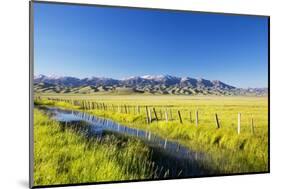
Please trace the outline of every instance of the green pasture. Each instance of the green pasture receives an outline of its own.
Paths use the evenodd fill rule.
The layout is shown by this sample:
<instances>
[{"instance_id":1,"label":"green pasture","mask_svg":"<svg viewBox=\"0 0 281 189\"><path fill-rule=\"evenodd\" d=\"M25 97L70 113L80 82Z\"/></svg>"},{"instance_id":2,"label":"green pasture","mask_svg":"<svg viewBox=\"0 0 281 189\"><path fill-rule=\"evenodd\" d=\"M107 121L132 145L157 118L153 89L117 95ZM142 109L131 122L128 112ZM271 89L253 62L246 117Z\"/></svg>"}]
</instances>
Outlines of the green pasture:
<instances>
[{"instance_id":1,"label":"green pasture","mask_svg":"<svg viewBox=\"0 0 281 189\"><path fill-rule=\"evenodd\" d=\"M91 182L114 181L140 179L146 179L154 177L153 165L150 159L151 155L149 149L138 140L130 139L124 139L109 135L102 139L102 141L95 139L90 140L83 137L83 133L78 133L70 129L63 129L61 123L54 121L40 111L36 109L34 111L34 186L46 185L82 183Z\"/></svg>"},{"instance_id":2,"label":"green pasture","mask_svg":"<svg viewBox=\"0 0 281 189\"><path fill-rule=\"evenodd\" d=\"M232 97L210 96L187 96L165 95L58 95L54 94L49 96L40 95L35 97L35 104L40 105L50 105L64 108L81 110L99 116L112 119L129 127L139 128L144 130L148 130L155 134L168 139L177 141L193 150L201 151L211 156L212 160L206 166L218 169L222 173L266 172L268 169L268 101L267 97ZM93 102L97 104L104 104L107 108L86 108L83 106L71 103L75 100L88 103ZM148 124L147 117L146 106L151 112L152 122ZM238 121L238 113L241 113L240 134L237 133ZM217 128L215 117L217 113L220 128ZM182 124L179 119L178 112L179 110L182 118ZM196 110L198 113L198 124L196 124ZM155 110L158 121L156 119L153 109ZM164 117L167 111L168 120ZM128 111L123 110L125 105Z\"/></svg>"}]
</instances>

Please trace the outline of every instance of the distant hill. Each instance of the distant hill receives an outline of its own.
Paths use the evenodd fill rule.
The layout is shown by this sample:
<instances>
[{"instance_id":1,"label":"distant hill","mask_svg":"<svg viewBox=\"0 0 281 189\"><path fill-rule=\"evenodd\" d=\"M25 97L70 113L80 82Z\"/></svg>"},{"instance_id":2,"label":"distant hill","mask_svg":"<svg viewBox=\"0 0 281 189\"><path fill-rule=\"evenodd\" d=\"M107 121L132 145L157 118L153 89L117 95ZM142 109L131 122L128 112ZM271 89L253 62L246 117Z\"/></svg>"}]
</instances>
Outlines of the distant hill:
<instances>
[{"instance_id":1,"label":"distant hill","mask_svg":"<svg viewBox=\"0 0 281 189\"><path fill-rule=\"evenodd\" d=\"M249 95L262 96L267 95L268 91L267 88L257 88L241 89L224 83L218 80L196 79L188 77L179 77L168 75L158 75L154 76L150 75L129 77L125 79L119 80L110 78L98 77L93 77L81 79L73 77L67 77L51 76L39 75L34 77L34 90L38 93L66 93L87 94L103 92L103 93L126 94L138 93L159 94L174 94L197 95Z\"/></svg>"}]
</instances>

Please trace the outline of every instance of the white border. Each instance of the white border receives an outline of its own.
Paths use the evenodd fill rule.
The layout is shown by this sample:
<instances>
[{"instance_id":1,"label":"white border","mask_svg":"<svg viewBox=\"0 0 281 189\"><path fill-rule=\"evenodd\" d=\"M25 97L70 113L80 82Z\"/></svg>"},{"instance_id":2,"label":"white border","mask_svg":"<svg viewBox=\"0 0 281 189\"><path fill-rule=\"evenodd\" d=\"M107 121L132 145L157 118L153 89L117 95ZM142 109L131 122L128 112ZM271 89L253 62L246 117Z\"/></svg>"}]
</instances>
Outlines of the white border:
<instances>
[{"instance_id":1,"label":"white border","mask_svg":"<svg viewBox=\"0 0 281 189\"><path fill-rule=\"evenodd\" d=\"M29 52L28 45L29 37L28 19L29 15L28 8L28 0L10 0L1 2L0 18L1 28L0 42L1 49L0 64L1 99L0 108L1 113L0 150L0 188L28 188L28 126L29 87L28 78L29 68L28 64ZM280 172L281 168L280 163L281 158L280 151L281 138L280 114L281 101L280 100L281 88L280 84L281 58L280 60L281 27L280 23L281 17L279 1L271 0L171 0L74 0L68 0L68 2L104 4L143 7L160 8L222 12L271 15L271 123L271 174L263 175L235 176L225 177L162 181L116 184L75 187L76 188L114 188L126 189L133 188L137 189L150 188L196 188L237 189L250 187L255 189L264 188L272 186L280 186Z\"/></svg>"}]
</instances>

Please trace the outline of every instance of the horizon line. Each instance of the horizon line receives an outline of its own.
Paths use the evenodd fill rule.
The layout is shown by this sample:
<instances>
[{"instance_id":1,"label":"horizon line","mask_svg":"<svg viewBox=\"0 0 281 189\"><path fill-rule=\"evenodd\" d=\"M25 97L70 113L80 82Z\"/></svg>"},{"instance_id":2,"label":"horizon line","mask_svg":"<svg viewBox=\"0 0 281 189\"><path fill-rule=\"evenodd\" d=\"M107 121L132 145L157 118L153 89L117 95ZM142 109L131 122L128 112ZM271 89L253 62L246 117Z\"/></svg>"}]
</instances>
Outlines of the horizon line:
<instances>
[{"instance_id":1,"label":"horizon line","mask_svg":"<svg viewBox=\"0 0 281 189\"><path fill-rule=\"evenodd\" d=\"M170 76L180 78L180 79L184 78L197 79L195 80L202 79L212 81L219 81L225 84L232 86L236 88L247 89L260 89L264 88L268 89L268 86L264 87L265 86L261 87L238 87L234 85L230 84L227 83L221 80L217 79L208 79L201 77L196 77L182 76L184 77L174 75L166 74L152 74L140 75L130 76L123 78L119 79L111 77L103 76L94 76L94 75L86 77L82 77L67 75L47 74L35 74L34 72L33 76L34 76L33 80L35 77L36 76L40 76L40 75L48 77L58 77L56 78L65 77L70 77L80 79L80 80L85 79L96 77L97 78L111 79L118 80L124 80L129 79L135 77L139 77L143 79L147 79L143 77L148 76L157 77L164 76Z\"/></svg>"}]
</instances>

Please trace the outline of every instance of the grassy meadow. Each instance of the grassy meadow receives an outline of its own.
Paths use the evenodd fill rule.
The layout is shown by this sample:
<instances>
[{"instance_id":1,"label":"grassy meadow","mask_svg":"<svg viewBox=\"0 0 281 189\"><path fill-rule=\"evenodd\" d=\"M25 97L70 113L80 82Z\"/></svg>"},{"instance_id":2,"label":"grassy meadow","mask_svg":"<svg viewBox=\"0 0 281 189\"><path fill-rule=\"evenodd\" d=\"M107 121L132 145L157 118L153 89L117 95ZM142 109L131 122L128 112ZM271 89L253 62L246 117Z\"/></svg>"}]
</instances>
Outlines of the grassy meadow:
<instances>
[{"instance_id":1,"label":"grassy meadow","mask_svg":"<svg viewBox=\"0 0 281 189\"><path fill-rule=\"evenodd\" d=\"M34 185L36 186L60 184L67 184L93 182L112 181L139 179L146 179L155 177L153 165L150 159L150 152L148 148L138 140L132 139L127 139L119 138L113 135L109 135L100 140L94 139L87 139L84 137L82 132L78 133L71 129L64 129L60 123L51 119L46 114L36 109L34 111Z\"/></svg>"},{"instance_id":2,"label":"grassy meadow","mask_svg":"<svg viewBox=\"0 0 281 189\"><path fill-rule=\"evenodd\" d=\"M225 174L236 173L259 172L266 172L268 169L268 101L267 97L231 97L209 96L187 96L165 95L64 95L54 95L36 96L35 104L39 105L48 105L77 110L86 111L91 114L111 119L127 126L149 131L164 138L177 141L193 150L202 152L210 155L211 159L206 166ZM150 111L151 119L151 123L147 123L147 116L146 107ZM238 135L238 113L241 114L240 132ZM217 128L217 123L215 117L216 113L217 115L220 128ZM178 111L180 111L182 122L181 124ZM196 111L198 116L196 122ZM153 109L153 107L156 113L156 117Z\"/></svg>"}]
</instances>

